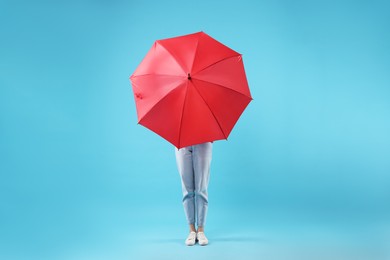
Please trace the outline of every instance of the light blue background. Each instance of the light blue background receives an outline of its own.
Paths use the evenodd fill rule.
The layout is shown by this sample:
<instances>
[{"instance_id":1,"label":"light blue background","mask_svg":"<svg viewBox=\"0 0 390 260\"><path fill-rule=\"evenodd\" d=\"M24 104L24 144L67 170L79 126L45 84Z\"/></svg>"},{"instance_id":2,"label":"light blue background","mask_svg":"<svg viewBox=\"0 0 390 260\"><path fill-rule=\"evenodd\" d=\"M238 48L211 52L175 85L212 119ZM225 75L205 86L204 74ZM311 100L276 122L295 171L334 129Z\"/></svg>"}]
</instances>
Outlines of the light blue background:
<instances>
[{"instance_id":1,"label":"light blue background","mask_svg":"<svg viewBox=\"0 0 390 260\"><path fill-rule=\"evenodd\" d=\"M216 259L320 259L390 259L390 4L386 1L307 0L247 1L56 1L2 1L0 8L0 259ZM210 242L208 247L184 247L187 228L181 203L181 189L172 145L138 124L129 78L155 40L196 32L202 30L243 54L248 79L254 99L238 122L228 141L219 141L214 144L207 229Z\"/></svg>"}]
</instances>

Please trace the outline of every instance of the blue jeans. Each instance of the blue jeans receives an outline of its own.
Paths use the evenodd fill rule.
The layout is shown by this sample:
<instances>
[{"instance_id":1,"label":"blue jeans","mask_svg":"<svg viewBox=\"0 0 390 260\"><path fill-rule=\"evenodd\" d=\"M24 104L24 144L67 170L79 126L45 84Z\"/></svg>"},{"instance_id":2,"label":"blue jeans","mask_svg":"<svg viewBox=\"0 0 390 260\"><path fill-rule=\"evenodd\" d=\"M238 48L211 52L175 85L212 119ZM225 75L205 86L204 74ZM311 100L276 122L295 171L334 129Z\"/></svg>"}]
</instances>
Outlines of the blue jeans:
<instances>
[{"instance_id":1,"label":"blue jeans","mask_svg":"<svg viewBox=\"0 0 390 260\"><path fill-rule=\"evenodd\" d=\"M183 200L182 200L188 224L195 224L196 221L198 226L204 226L205 224L208 206L208 194L207 190L209 181L210 170L210 166L212 155L212 143L210 142L200 144L178 149L176 147L176 159L179 173L181 177Z\"/></svg>"}]
</instances>

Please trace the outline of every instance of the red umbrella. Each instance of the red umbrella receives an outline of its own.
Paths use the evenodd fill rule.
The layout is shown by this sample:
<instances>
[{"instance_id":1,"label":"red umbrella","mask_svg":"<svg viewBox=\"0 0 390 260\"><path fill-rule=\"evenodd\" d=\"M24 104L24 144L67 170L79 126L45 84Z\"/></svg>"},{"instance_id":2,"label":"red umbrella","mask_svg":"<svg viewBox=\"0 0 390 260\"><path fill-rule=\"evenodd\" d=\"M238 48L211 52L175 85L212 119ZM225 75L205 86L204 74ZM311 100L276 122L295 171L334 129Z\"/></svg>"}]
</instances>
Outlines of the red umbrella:
<instances>
[{"instance_id":1,"label":"red umbrella","mask_svg":"<svg viewBox=\"0 0 390 260\"><path fill-rule=\"evenodd\" d=\"M132 83L138 118L138 123L146 127L164 138L178 148L216 140L227 139L232 129L244 110L252 99L243 66L242 55L222 44L203 32L197 33L156 41L141 63L130 78Z\"/></svg>"}]
</instances>

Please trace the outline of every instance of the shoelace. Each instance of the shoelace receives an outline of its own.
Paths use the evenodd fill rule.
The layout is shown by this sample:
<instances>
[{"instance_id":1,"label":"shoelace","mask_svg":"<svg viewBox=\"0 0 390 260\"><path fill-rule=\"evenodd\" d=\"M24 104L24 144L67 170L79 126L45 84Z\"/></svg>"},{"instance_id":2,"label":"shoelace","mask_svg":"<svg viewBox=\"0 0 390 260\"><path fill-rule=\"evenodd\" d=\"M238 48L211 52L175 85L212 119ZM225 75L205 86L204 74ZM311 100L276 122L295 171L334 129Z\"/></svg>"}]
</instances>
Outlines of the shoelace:
<instances>
[{"instance_id":1,"label":"shoelace","mask_svg":"<svg viewBox=\"0 0 390 260\"><path fill-rule=\"evenodd\" d=\"M194 234L195 233L190 233L187 238L187 240L191 240L196 238L196 233Z\"/></svg>"},{"instance_id":2,"label":"shoelace","mask_svg":"<svg viewBox=\"0 0 390 260\"><path fill-rule=\"evenodd\" d=\"M198 234L198 238L203 239L205 239L206 238L204 233L203 232L199 232Z\"/></svg>"}]
</instances>

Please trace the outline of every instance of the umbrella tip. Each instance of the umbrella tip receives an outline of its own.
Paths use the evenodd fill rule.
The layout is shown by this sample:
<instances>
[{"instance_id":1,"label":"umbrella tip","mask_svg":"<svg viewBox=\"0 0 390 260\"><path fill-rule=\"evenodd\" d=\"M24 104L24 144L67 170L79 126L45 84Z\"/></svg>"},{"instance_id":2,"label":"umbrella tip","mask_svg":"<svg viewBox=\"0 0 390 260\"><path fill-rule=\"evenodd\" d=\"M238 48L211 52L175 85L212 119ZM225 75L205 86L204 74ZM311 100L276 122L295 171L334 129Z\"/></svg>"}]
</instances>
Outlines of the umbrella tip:
<instances>
[{"instance_id":1,"label":"umbrella tip","mask_svg":"<svg viewBox=\"0 0 390 260\"><path fill-rule=\"evenodd\" d=\"M188 75L188 79L191 80L191 76L189 72Z\"/></svg>"}]
</instances>

